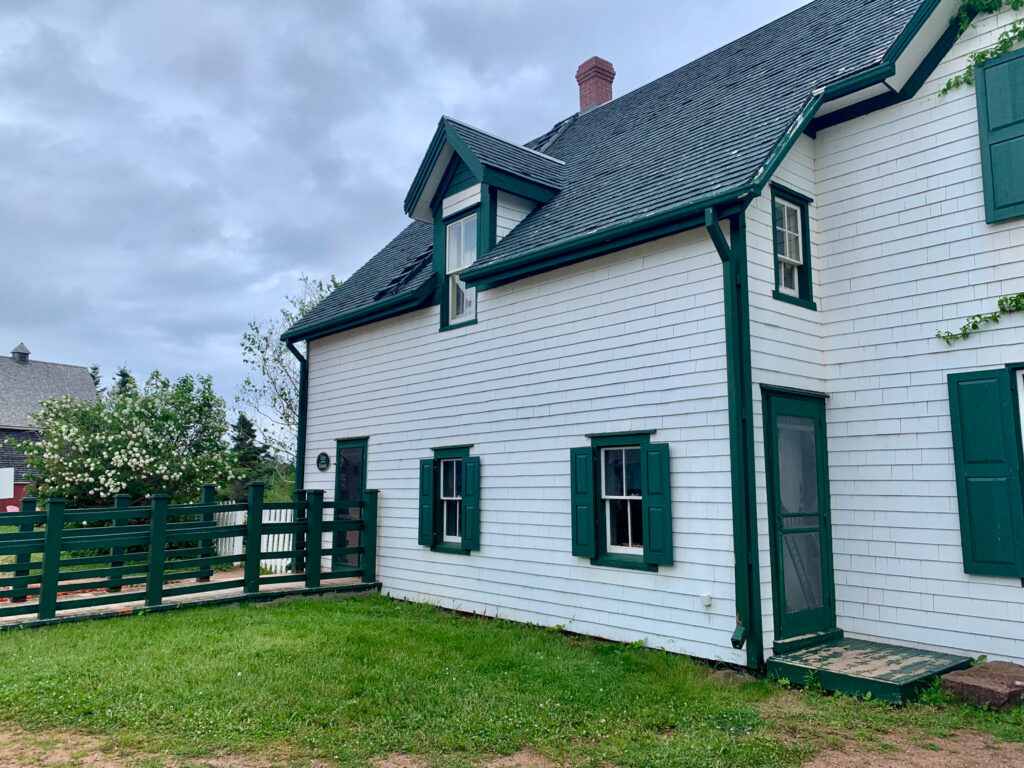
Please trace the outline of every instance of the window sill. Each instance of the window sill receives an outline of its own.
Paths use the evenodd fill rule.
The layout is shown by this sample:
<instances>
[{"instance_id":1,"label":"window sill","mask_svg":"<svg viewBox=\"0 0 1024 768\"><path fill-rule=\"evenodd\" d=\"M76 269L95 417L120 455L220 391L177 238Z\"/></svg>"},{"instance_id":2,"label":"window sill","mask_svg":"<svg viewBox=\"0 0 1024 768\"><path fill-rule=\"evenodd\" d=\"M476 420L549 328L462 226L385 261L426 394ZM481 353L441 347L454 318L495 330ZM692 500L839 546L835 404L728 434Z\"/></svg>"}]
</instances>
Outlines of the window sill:
<instances>
[{"instance_id":1,"label":"window sill","mask_svg":"<svg viewBox=\"0 0 1024 768\"><path fill-rule=\"evenodd\" d=\"M442 332L467 327L477 323L477 319L473 317L473 319L450 324L445 324L440 326L440 331Z\"/></svg>"},{"instance_id":2,"label":"window sill","mask_svg":"<svg viewBox=\"0 0 1024 768\"><path fill-rule=\"evenodd\" d=\"M592 565L621 568L651 572L658 572L658 566L656 565L645 563L641 556L634 556L614 554L604 554L596 558L592 558L590 561Z\"/></svg>"},{"instance_id":3,"label":"window sill","mask_svg":"<svg viewBox=\"0 0 1024 768\"><path fill-rule=\"evenodd\" d=\"M816 303L810 300L792 296L784 293L778 290L774 290L772 295L774 299L782 301L812 310L817 310Z\"/></svg>"},{"instance_id":4,"label":"window sill","mask_svg":"<svg viewBox=\"0 0 1024 768\"><path fill-rule=\"evenodd\" d=\"M470 550L467 550L456 544L449 542L442 542L431 547L431 551L452 554L464 555L468 556L471 554Z\"/></svg>"}]
</instances>

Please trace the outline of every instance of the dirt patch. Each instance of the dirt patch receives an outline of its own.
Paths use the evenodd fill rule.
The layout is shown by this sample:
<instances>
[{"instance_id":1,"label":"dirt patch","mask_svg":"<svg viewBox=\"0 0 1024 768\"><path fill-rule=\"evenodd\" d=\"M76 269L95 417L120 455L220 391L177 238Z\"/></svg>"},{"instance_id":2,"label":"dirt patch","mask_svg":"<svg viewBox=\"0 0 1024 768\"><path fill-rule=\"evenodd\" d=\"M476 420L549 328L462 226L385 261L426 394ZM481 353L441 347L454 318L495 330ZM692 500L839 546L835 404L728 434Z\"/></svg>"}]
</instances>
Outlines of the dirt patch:
<instances>
[{"instance_id":1,"label":"dirt patch","mask_svg":"<svg viewBox=\"0 0 1024 768\"><path fill-rule=\"evenodd\" d=\"M500 756L494 759L480 764L480 768L559 768L557 764L530 749L525 749L512 755ZM403 754L397 754L372 760L371 764L376 768L426 768L431 764L425 758Z\"/></svg>"},{"instance_id":2,"label":"dirt patch","mask_svg":"<svg viewBox=\"0 0 1024 768\"><path fill-rule=\"evenodd\" d=\"M929 740L923 744L909 741L899 737L887 736L884 744L870 748L851 742L838 749L826 750L809 762L805 763L802 768L1019 768L1024 765L1024 745L1017 743L995 743L992 736L970 731L961 731L948 738Z\"/></svg>"},{"instance_id":3,"label":"dirt patch","mask_svg":"<svg viewBox=\"0 0 1024 768\"><path fill-rule=\"evenodd\" d=\"M137 768L251 768L272 768L296 764L288 755L255 756L251 755L226 755L207 758L180 759L158 754L120 751L100 739L76 732L49 731L34 732L4 723L0 728L0 767L5 768ZM302 764L310 768L328 768L329 764L320 760Z\"/></svg>"}]
</instances>

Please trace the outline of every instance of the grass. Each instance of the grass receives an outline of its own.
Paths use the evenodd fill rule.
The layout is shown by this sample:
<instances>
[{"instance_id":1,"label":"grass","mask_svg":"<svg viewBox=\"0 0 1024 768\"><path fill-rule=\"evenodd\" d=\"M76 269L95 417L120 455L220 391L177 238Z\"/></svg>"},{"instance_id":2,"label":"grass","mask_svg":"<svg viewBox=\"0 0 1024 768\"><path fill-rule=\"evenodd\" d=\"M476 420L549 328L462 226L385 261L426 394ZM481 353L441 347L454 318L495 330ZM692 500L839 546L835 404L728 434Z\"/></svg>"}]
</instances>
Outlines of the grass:
<instances>
[{"instance_id":1,"label":"grass","mask_svg":"<svg viewBox=\"0 0 1024 768\"><path fill-rule=\"evenodd\" d=\"M711 669L690 659L637 647L564 636L556 632L502 621L469 618L377 597L339 600L299 600L275 605L207 608L0 633L0 719L31 730L76 729L127 746L192 758L219 753L269 752L304 759L319 757L339 766L365 765L371 757L399 753L423 754L439 766L463 766L530 747L555 760L580 765L751 767L790 766L842 738L881 743L888 732L912 733L923 743L967 727L1010 739L1024 739L1024 715L990 713L956 703L934 689L923 703L898 709L878 703L790 690L762 679L728 686L711 679Z\"/></svg>"}]
</instances>

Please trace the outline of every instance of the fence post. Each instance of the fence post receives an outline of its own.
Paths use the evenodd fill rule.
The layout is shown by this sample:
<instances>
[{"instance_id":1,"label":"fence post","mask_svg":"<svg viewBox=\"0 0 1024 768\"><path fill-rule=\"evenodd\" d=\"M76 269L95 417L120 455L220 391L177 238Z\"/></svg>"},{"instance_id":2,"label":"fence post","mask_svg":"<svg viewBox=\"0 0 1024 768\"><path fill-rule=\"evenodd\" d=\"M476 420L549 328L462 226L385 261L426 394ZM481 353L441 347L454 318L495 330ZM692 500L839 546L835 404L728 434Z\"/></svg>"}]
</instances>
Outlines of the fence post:
<instances>
[{"instance_id":1,"label":"fence post","mask_svg":"<svg viewBox=\"0 0 1024 768\"><path fill-rule=\"evenodd\" d=\"M131 503L131 498L130 494L117 494L114 498L114 508L118 510L125 509L129 507ZM122 588L124 578L122 574L111 575L109 581L108 592L120 592ZM111 568L118 568L124 566L124 561L115 559L120 556L123 556L125 551L124 547L115 547L111 549L112 562L111 560ZM128 525L128 520L120 517L114 520L115 535L117 533L116 528Z\"/></svg>"},{"instance_id":2,"label":"fence post","mask_svg":"<svg viewBox=\"0 0 1024 768\"><path fill-rule=\"evenodd\" d=\"M66 503L65 499L50 499L47 503L46 523L40 593L38 608L38 616L40 620L55 618L57 598L64 517Z\"/></svg>"},{"instance_id":3,"label":"fence post","mask_svg":"<svg viewBox=\"0 0 1024 768\"><path fill-rule=\"evenodd\" d=\"M362 551L360 563L363 583L372 583L376 581L377 512L379 490L365 490L363 496L364 504L362 514L361 545Z\"/></svg>"},{"instance_id":4,"label":"fence post","mask_svg":"<svg viewBox=\"0 0 1024 768\"><path fill-rule=\"evenodd\" d=\"M166 530L169 501L170 497L166 494L153 494L151 501L151 513L148 560L145 603L147 607L159 606L162 601L163 585L166 551Z\"/></svg>"},{"instance_id":5,"label":"fence post","mask_svg":"<svg viewBox=\"0 0 1024 768\"><path fill-rule=\"evenodd\" d=\"M15 559L15 563L18 567L13 575L16 577L26 577L30 575L31 553L26 552L17 554ZM22 514L35 514L37 511L37 499L33 497L23 497L20 504ZM30 523L22 523L19 527L19 533L34 533L34 524ZM23 596L12 598L11 603L25 602L27 598Z\"/></svg>"},{"instance_id":6,"label":"fence post","mask_svg":"<svg viewBox=\"0 0 1024 768\"><path fill-rule=\"evenodd\" d=\"M216 503L216 484L208 483L201 486L200 505L211 506ZM205 560L213 555L214 540L210 539L205 539L200 541L200 546L203 551L200 557ZM208 566L200 568L197 582L210 582L212 575L212 567ZM202 514L202 523L213 526L214 522L214 512L205 510Z\"/></svg>"},{"instance_id":7,"label":"fence post","mask_svg":"<svg viewBox=\"0 0 1024 768\"><path fill-rule=\"evenodd\" d=\"M322 489L305 491L308 503L306 549L306 562L305 571L307 588L316 588L320 586L321 578L321 561L324 493Z\"/></svg>"},{"instance_id":8,"label":"fence post","mask_svg":"<svg viewBox=\"0 0 1024 768\"><path fill-rule=\"evenodd\" d=\"M259 582L261 563L261 550L264 486L263 482L251 482L248 487L247 517L245 546L244 589L244 594L256 594L259 590Z\"/></svg>"},{"instance_id":9,"label":"fence post","mask_svg":"<svg viewBox=\"0 0 1024 768\"><path fill-rule=\"evenodd\" d=\"M305 568L305 558L300 552L305 549L306 544L305 539L305 534L301 531L297 531L293 537L293 544L292 549L300 553L292 557L292 573L304 572ZM307 510L302 507L307 501L306 491L297 489L294 493L294 499L296 503L294 522L304 522L307 516Z\"/></svg>"}]
</instances>

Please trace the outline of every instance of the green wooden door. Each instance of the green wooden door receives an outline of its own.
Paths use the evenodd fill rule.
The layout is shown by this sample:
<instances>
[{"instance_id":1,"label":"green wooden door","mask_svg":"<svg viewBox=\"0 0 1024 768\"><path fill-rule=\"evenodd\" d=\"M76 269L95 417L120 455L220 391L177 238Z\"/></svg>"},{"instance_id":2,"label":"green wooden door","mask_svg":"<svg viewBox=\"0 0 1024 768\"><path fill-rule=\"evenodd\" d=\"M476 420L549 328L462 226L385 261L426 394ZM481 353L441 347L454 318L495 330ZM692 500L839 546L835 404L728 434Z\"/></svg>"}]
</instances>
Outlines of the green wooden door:
<instances>
[{"instance_id":1,"label":"green wooden door","mask_svg":"<svg viewBox=\"0 0 1024 768\"><path fill-rule=\"evenodd\" d=\"M334 516L335 520L360 519L362 511L360 506L344 507L343 502L360 502L363 498L366 487L366 467L367 441L363 439L337 441L335 483L335 500L337 504ZM334 550L359 547L359 531L335 531L331 546ZM332 555L332 570L350 566L357 567L359 563L359 554L354 552L350 553L334 551Z\"/></svg>"},{"instance_id":2,"label":"green wooden door","mask_svg":"<svg viewBox=\"0 0 1024 768\"><path fill-rule=\"evenodd\" d=\"M822 397L774 392L765 390L765 450L776 640L781 640L834 629L836 624L824 401Z\"/></svg>"}]
</instances>

